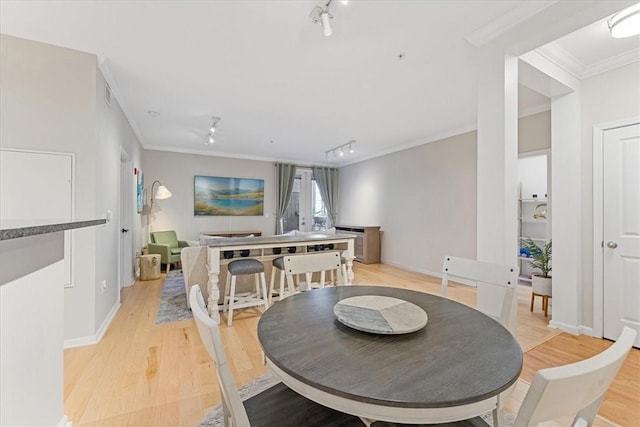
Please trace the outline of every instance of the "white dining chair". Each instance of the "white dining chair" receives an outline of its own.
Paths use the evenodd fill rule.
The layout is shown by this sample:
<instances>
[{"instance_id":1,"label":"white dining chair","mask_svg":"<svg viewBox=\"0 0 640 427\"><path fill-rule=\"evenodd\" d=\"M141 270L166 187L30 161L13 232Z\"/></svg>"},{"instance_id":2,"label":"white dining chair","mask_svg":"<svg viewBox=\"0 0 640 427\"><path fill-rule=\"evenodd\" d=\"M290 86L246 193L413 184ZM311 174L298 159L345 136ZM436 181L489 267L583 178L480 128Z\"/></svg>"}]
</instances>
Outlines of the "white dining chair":
<instances>
[{"instance_id":1,"label":"white dining chair","mask_svg":"<svg viewBox=\"0 0 640 427\"><path fill-rule=\"evenodd\" d=\"M229 367L218 327L218 321L209 317L199 285L193 285L190 291L190 302L194 318L202 343L213 360L222 399L222 408L225 426L230 427L272 426L285 427L313 426L360 427L364 424L356 417L342 413L316 403L291 390L281 382L259 393L243 402L237 390Z\"/></svg>"},{"instance_id":2,"label":"white dining chair","mask_svg":"<svg viewBox=\"0 0 640 427\"><path fill-rule=\"evenodd\" d=\"M463 279L459 283L477 287L477 309L498 321L509 330L515 328L511 321L512 311L516 308L513 302L518 281L519 267L483 262L450 256L446 256L444 260L441 287L441 296L446 297L449 280Z\"/></svg>"},{"instance_id":3,"label":"white dining chair","mask_svg":"<svg viewBox=\"0 0 640 427\"><path fill-rule=\"evenodd\" d=\"M319 280L316 286L322 288L326 285L326 272L334 270L338 273L339 280L336 281L335 285L344 285L346 278L346 269L341 261L341 256L339 251L327 251L300 255L285 256L283 259L284 270L289 288L293 286L294 277L301 274L305 275L305 282L302 290L308 290L312 288L312 277L314 273L319 273Z\"/></svg>"},{"instance_id":4,"label":"white dining chair","mask_svg":"<svg viewBox=\"0 0 640 427\"><path fill-rule=\"evenodd\" d=\"M637 332L629 327L624 327L620 337L611 347L592 357L578 362L562 366L544 369L537 372L516 416L513 427L530 427L566 416L574 416L571 427L591 427L605 394L621 367L635 340ZM488 425L479 417L472 419L446 424L447 427L480 427ZM389 424L374 422L372 427L384 427Z\"/></svg>"}]
</instances>

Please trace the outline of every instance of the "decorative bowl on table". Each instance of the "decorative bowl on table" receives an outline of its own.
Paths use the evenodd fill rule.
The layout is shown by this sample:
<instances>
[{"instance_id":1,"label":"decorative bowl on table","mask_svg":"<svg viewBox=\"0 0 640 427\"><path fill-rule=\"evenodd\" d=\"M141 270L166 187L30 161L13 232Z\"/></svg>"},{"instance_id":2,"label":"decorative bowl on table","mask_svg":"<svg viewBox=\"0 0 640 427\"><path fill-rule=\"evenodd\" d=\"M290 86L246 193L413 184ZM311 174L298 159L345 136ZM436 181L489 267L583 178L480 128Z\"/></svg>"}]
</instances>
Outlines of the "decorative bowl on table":
<instances>
[{"instance_id":1,"label":"decorative bowl on table","mask_svg":"<svg viewBox=\"0 0 640 427\"><path fill-rule=\"evenodd\" d=\"M428 319L427 313L423 309L412 303L397 298L375 295L362 295L343 299L334 305L334 314L339 322L351 328L365 332L379 334L404 334L418 331L426 326Z\"/></svg>"}]
</instances>

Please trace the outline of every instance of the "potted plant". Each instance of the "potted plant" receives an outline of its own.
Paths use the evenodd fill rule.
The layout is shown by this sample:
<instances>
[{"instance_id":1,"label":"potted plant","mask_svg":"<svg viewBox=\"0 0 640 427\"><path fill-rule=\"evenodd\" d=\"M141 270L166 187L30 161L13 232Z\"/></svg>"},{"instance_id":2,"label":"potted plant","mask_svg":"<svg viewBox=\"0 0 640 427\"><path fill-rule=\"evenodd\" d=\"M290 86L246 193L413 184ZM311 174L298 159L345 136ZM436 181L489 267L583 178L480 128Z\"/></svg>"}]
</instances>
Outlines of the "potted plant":
<instances>
[{"instance_id":1,"label":"potted plant","mask_svg":"<svg viewBox=\"0 0 640 427\"><path fill-rule=\"evenodd\" d=\"M532 275L532 290L534 294L544 296L552 296L552 279L550 273L552 269L551 265L552 257L552 242L550 239L542 248L531 239L527 237L521 240L522 248L526 249L530 256L529 262L533 268L537 269L541 272Z\"/></svg>"}]
</instances>

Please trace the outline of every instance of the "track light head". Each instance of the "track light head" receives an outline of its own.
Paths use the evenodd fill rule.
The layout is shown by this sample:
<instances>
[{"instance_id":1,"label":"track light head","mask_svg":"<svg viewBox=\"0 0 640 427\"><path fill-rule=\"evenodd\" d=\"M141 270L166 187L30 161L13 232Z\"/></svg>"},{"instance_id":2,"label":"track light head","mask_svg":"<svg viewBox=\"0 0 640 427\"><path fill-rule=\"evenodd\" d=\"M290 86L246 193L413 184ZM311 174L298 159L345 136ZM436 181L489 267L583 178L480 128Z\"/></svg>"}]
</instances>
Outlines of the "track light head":
<instances>
[{"instance_id":1,"label":"track light head","mask_svg":"<svg viewBox=\"0 0 640 427\"><path fill-rule=\"evenodd\" d=\"M328 11L329 10L325 10L320 16L323 29L323 33L325 37L327 37L331 36L333 32L332 29L330 21L331 16Z\"/></svg>"}]
</instances>

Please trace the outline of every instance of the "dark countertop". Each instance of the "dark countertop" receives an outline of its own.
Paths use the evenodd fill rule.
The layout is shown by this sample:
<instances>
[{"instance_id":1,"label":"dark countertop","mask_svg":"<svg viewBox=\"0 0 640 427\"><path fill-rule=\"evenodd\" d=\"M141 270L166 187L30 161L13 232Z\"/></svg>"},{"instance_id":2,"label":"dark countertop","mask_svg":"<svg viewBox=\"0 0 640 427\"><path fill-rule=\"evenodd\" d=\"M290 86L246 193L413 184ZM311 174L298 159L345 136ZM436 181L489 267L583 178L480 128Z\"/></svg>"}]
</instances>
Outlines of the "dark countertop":
<instances>
[{"instance_id":1,"label":"dark countertop","mask_svg":"<svg viewBox=\"0 0 640 427\"><path fill-rule=\"evenodd\" d=\"M7 240L25 237L64 231L93 226L102 225L106 223L106 219L82 220L16 220L2 219L0 222L0 240Z\"/></svg>"}]
</instances>

